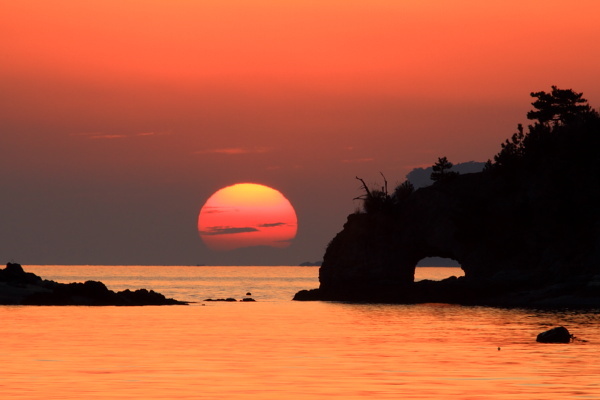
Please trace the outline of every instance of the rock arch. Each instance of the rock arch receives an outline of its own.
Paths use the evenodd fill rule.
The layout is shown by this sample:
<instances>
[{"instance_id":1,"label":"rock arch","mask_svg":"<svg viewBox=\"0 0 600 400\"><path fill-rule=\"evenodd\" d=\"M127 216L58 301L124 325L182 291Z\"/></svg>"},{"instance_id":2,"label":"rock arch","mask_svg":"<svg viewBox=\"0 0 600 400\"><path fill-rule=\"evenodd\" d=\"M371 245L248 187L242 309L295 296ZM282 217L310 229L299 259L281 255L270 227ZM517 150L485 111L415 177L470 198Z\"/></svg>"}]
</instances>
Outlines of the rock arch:
<instances>
[{"instance_id":1,"label":"rock arch","mask_svg":"<svg viewBox=\"0 0 600 400\"><path fill-rule=\"evenodd\" d=\"M456 181L466 182L464 186L472 187L481 174L459 177L450 185L439 184L419 190L413 194L397 213L358 213L349 215L343 230L336 235L327 248L320 271L320 292L333 298L349 299L398 297L405 293L409 294L418 262L427 257L441 257L456 260L463 270L467 279L484 277L497 272L495 265L506 260L498 251L487 220L480 217L485 211L485 203L471 192L460 191L460 185L456 188Z\"/></svg>"},{"instance_id":2,"label":"rock arch","mask_svg":"<svg viewBox=\"0 0 600 400\"><path fill-rule=\"evenodd\" d=\"M414 282L417 282L425 280L437 282L450 278L455 278L464 276L464 272L458 262L449 258L437 257L428 257L419 261L415 269Z\"/></svg>"},{"instance_id":3,"label":"rock arch","mask_svg":"<svg viewBox=\"0 0 600 400\"><path fill-rule=\"evenodd\" d=\"M444 257L433 256L429 256L420 260L417 265L417 268L422 267L447 267L460 268L460 263L450 258Z\"/></svg>"}]
</instances>

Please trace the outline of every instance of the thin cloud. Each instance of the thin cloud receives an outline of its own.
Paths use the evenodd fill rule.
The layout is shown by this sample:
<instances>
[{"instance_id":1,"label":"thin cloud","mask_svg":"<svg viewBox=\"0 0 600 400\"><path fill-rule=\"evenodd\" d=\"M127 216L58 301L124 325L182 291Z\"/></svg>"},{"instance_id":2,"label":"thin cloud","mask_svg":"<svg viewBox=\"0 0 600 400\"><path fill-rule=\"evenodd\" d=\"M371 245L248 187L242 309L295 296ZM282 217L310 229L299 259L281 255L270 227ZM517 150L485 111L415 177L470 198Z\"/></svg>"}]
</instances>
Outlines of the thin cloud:
<instances>
[{"instance_id":1,"label":"thin cloud","mask_svg":"<svg viewBox=\"0 0 600 400\"><path fill-rule=\"evenodd\" d=\"M215 226L213 227L208 227L206 230L200 231L199 230L200 234L209 236L218 235L232 234L252 232L258 232L259 230L253 227L241 227Z\"/></svg>"},{"instance_id":2,"label":"thin cloud","mask_svg":"<svg viewBox=\"0 0 600 400\"><path fill-rule=\"evenodd\" d=\"M209 214L213 214L231 212L239 212L239 209L234 207L220 207L210 206L206 206L202 208L202 213Z\"/></svg>"},{"instance_id":3,"label":"thin cloud","mask_svg":"<svg viewBox=\"0 0 600 400\"><path fill-rule=\"evenodd\" d=\"M127 137L126 135L118 134L99 134L95 135L89 136L90 139L122 139Z\"/></svg>"},{"instance_id":4,"label":"thin cloud","mask_svg":"<svg viewBox=\"0 0 600 400\"><path fill-rule=\"evenodd\" d=\"M251 148L237 147L231 147L229 148L221 148L205 150L197 151L196 150L195 154L212 154L231 155L254 154L259 154L266 153L271 151L271 149L267 147L255 147Z\"/></svg>"},{"instance_id":5,"label":"thin cloud","mask_svg":"<svg viewBox=\"0 0 600 400\"><path fill-rule=\"evenodd\" d=\"M71 134L71 136L76 136L85 137L89 139L95 140L100 139L120 139L139 138L156 136L170 134L168 131L163 133L159 132L149 132L141 132L129 134L120 134L97 132L87 132Z\"/></svg>"},{"instance_id":6,"label":"thin cloud","mask_svg":"<svg viewBox=\"0 0 600 400\"><path fill-rule=\"evenodd\" d=\"M70 136L87 137L85 138L92 139L121 139L127 137L126 135L122 134L110 134L99 132L84 132L82 133L76 133L70 134Z\"/></svg>"},{"instance_id":7,"label":"thin cloud","mask_svg":"<svg viewBox=\"0 0 600 400\"><path fill-rule=\"evenodd\" d=\"M260 227L266 228L282 226L288 225L286 223L282 222L278 222L274 223L268 223L257 225Z\"/></svg>"},{"instance_id":8,"label":"thin cloud","mask_svg":"<svg viewBox=\"0 0 600 400\"><path fill-rule=\"evenodd\" d=\"M160 132L152 131L146 131L144 132L139 132L134 134L134 136L139 137L155 137L168 135L172 135L174 133L171 131L158 131Z\"/></svg>"},{"instance_id":9,"label":"thin cloud","mask_svg":"<svg viewBox=\"0 0 600 400\"><path fill-rule=\"evenodd\" d=\"M161 136L172 135L173 133L172 131L168 130L166 131L152 131L138 132L133 135L133 136L138 137L156 137Z\"/></svg>"},{"instance_id":10,"label":"thin cloud","mask_svg":"<svg viewBox=\"0 0 600 400\"><path fill-rule=\"evenodd\" d=\"M354 159L345 159L341 161L344 163L362 163L373 162L374 160L374 158L358 158Z\"/></svg>"}]
</instances>

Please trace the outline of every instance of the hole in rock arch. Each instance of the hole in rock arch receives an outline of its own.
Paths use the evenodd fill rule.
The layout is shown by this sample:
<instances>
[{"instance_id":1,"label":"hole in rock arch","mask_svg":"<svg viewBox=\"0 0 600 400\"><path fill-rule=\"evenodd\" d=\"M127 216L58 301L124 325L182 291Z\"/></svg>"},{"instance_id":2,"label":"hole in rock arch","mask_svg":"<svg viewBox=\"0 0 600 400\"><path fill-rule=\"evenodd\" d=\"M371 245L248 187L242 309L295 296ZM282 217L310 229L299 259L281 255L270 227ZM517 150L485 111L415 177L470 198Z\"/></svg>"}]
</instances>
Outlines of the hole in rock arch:
<instances>
[{"instance_id":1,"label":"hole in rock arch","mask_svg":"<svg viewBox=\"0 0 600 400\"><path fill-rule=\"evenodd\" d=\"M436 257L427 257L420 260L415 269L415 275L414 280L418 281L426 279L430 280L439 281L452 276L460 277L465 275L460 265L457 261L450 258Z\"/></svg>"}]
</instances>

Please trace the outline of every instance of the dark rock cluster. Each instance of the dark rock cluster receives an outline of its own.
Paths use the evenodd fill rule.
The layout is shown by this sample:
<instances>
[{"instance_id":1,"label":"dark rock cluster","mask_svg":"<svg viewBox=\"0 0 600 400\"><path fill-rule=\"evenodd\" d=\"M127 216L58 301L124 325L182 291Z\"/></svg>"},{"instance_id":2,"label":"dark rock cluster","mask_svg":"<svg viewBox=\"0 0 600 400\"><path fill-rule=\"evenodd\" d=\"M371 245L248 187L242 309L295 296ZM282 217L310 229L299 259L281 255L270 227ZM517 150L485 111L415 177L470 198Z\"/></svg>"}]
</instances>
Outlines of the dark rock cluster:
<instances>
[{"instance_id":1,"label":"dark rock cluster","mask_svg":"<svg viewBox=\"0 0 600 400\"><path fill-rule=\"evenodd\" d=\"M216 298L218 299L208 298L203 301L210 302L237 302L238 300L234 299L236 298L228 298ZM238 301L242 302L255 302L256 300L252 298L248 297L246 297Z\"/></svg>"},{"instance_id":2,"label":"dark rock cluster","mask_svg":"<svg viewBox=\"0 0 600 400\"><path fill-rule=\"evenodd\" d=\"M7 305L54 305L119 306L168 305L184 305L189 303L172 299L151 290L141 289L133 291L128 289L123 291L117 292L108 289L102 282L94 281L88 281L84 283L74 283L64 284L44 279L32 273L25 272L20 264L8 263L5 269L0 270L0 304Z\"/></svg>"}]
</instances>

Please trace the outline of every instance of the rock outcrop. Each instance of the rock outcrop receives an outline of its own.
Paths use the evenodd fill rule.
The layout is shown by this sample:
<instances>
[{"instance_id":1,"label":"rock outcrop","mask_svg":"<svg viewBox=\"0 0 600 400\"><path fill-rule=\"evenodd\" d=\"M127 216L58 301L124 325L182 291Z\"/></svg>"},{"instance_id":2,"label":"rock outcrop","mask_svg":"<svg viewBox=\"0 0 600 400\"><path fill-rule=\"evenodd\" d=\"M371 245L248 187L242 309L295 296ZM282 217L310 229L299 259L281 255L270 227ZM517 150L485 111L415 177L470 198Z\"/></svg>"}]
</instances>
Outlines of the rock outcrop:
<instances>
[{"instance_id":1,"label":"rock outcrop","mask_svg":"<svg viewBox=\"0 0 600 400\"><path fill-rule=\"evenodd\" d=\"M454 176L413 192L400 203L377 212L356 213L349 216L343 228L328 245L319 274L320 288L309 291L300 291L295 300L379 301L384 302L439 302L517 306L564 306L600 307L600 166L596 152L600 145L600 119L594 116L584 123L547 130L543 139L533 138L529 153L510 164L490 168L484 172ZM466 276L439 282L414 282L415 267L422 258L435 256L455 259L461 266Z\"/></svg>"},{"instance_id":2,"label":"rock outcrop","mask_svg":"<svg viewBox=\"0 0 600 400\"><path fill-rule=\"evenodd\" d=\"M316 291L299 293L297 300L314 298L332 300L403 302L430 302L439 301L469 304L544 305L548 306L566 304L582 306L600 304L600 269L598 221L587 213L579 213L577 204L556 204L548 191L515 190L516 182L491 180L482 174L469 174L416 191L396 214L351 214L343 228L328 246L320 272L320 288ZM422 258L435 256L450 258L459 262L466 277L442 282L413 282L415 267Z\"/></svg>"},{"instance_id":3,"label":"rock outcrop","mask_svg":"<svg viewBox=\"0 0 600 400\"><path fill-rule=\"evenodd\" d=\"M540 343L570 343L574 337L570 333L567 328L561 326L557 327L551 329L547 331L542 332L537 335L536 341Z\"/></svg>"},{"instance_id":4,"label":"rock outcrop","mask_svg":"<svg viewBox=\"0 0 600 400\"><path fill-rule=\"evenodd\" d=\"M0 304L5 305L71 305L104 306L112 305L119 306L168 305L185 305L189 303L172 299L151 290L141 289L133 291L127 290L116 292L109 290L102 282L90 281L83 283L74 283L64 284L44 279L32 273L25 272L20 264L8 263L5 269L0 270Z\"/></svg>"}]
</instances>

